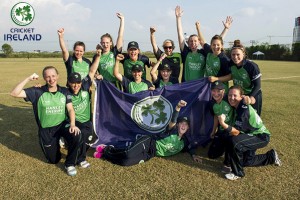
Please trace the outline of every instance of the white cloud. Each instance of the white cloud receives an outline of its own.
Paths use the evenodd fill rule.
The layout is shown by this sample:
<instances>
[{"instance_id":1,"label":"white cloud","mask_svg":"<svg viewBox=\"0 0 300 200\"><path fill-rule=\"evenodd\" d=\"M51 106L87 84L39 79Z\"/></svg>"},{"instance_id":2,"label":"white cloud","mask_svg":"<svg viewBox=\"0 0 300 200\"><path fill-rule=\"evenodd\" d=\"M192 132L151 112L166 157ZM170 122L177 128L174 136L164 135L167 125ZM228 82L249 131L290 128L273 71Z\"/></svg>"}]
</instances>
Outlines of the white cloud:
<instances>
[{"instance_id":1,"label":"white cloud","mask_svg":"<svg viewBox=\"0 0 300 200\"><path fill-rule=\"evenodd\" d=\"M137 31L141 31L145 29L145 27L141 24L134 20L130 21L130 24L131 28Z\"/></svg>"}]
</instances>

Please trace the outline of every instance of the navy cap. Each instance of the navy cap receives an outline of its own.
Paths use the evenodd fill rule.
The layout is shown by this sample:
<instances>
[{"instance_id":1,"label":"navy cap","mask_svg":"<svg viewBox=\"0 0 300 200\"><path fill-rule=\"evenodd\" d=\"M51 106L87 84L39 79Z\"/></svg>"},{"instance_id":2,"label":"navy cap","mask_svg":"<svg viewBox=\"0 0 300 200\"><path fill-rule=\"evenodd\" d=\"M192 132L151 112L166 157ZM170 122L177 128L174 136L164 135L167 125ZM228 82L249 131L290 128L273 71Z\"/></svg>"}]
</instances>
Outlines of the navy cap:
<instances>
[{"instance_id":1,"label":"navy cap","mask_svg":"<svg viewBox=\"0 0 300 200\"><path fill-rule=\"evenodd\" d=\"M81 80L81 75L79 73L75 72L74 72L70 74L68 78L68 82L73 83L79 83L83 80Z\"/></svg>"},{"instance_id":2,"label":"navy cap","mask_svg":"<svg viewBox=\"0 0 300 200\"><path fill-rule=\"evenodd\" d=\"M186 117L180 117L177 119L177 123L183 122L187 122L189 126L190 124L190 120Z\"/></svg>"},{"instance_id":3,"label":"navy cap","mask_svg":"<svg viewBox=\"0 0 300 200\"><path fill-rule=\"evenodd\" d=\"M133 65L131 71L143 71L143 67L141 65L135 64L137 65Z\"/></svg>"},{"instance_id":4,"label":"navy cap","mask_svg":"<svg viewBox=\"0 0 300 200\"><path fill-rule=\"evenodd\" d=\"M166 70L171 71L170 65L166 64L162 65L162 63L158 68L158 70Z\"/></svg>"},{"instance_id":5,"label":"navy cap","mask_svg":"<svg viewBox=\"0 0 300 200\"><path fill-rule=\"evenodd\" d=\"M218 80L214 82L213 82L211 87L212 91L213 89L217 89L221 90L225 89L225 85L223 84L224 83Z\"/></svg>"},{"instance_id":6,"label":"navy cap","mask_svg":"<svg viewBox=\"0 0 300 200\"><path fill-rule=\"evenodd\" d=\"M126 49L129 49L134 48L139 49L139 46L137 42L133 41L132 41L128 43L128 48Z\"/></svg>"}]
</instances>

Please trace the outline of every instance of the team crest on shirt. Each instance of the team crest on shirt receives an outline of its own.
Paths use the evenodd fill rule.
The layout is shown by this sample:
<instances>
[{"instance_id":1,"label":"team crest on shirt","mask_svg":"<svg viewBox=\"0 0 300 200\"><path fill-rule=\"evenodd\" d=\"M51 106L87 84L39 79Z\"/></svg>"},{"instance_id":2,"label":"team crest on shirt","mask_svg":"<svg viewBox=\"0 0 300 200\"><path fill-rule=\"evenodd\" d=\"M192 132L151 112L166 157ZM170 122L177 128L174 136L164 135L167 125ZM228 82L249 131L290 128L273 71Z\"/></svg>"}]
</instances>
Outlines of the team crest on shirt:
<instances>
[{"instance_id":1,"label":"team crest on shirt","mask_svg":"<svg viewBox=\"0 0 300 200\"><path fill-rule=\"evenodd\" d=\"M171 119L171 115L173 111L173 109L172 105L167 99L162 96L150 96L152 97L147 97L135 103L134 104L131 110L131 117L134 122L141 128L152 133L157 133L163 131L165 128L169 123Z\"/></svg>"},{"instance_id":2,"label":"team crest on shirt","mask_svg":"<svg viewBox=\"0 0 300 200\"><path fill-rule=\"evenodd\" d=\"M226 105L225 104L224 109L227 113L230 109L230 107Z\"/></svg>"},{"instance_id":3,"label":"team crest on shirt","mask_svg":"<svg viewBox=\"0 0 300 200\"><path fill-rule=\"evenodd\" d=\"M244 79L244 80L248 78L248 75L246 74L242 74L242 79Z\"/></svg>"},{"instance_id":4,"label":"team crest on shirt","mask_svg":"<svg viewBox=\"0 0 300 200\"><path fill-rule=\"evenodd\" d=\"M60 99L61 103L64 103L65 105L66 101L65 97L61 97Z\"/></svg>"},{"instance_id":5,"label":"team crest on shirt","mask_svg":"<svg viewBox=\"0 0 300 200\"><path fill-rule=\"evenodd\" d=\"M81 94L82 98L86 98L88 94L87 92L82 92Z\"/></svg>"},{"instance_id":6,"label":"team crest on shirt","mask_svg":"<svg viewBox=\"0 0 300 200\"><path fill-rule=\"evenodd\" d=\"M213 63L213 65L214 67L218 67L219 65L219 61L218 63L217 61Z\"/></svg>"}]
</instances>

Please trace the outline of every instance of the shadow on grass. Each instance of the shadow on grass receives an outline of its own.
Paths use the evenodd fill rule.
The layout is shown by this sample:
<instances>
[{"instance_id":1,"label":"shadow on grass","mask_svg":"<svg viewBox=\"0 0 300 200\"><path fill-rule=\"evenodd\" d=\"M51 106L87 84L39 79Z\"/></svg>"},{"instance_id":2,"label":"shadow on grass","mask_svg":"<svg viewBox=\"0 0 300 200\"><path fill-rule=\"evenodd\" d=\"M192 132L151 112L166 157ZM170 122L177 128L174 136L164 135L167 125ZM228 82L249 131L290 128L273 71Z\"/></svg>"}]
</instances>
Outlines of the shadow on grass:
<instances>
[{"instance_id":1,"label":"shadow on grass","mask_svg":"<svg viewBox=\"0 0 300 200\"><path fill-rule=\"evenodd\" d=\"M0 137L1 145L5 146L9 149L31 157L39 160L46 163L47 161L43 153L39 144L38 135L38 128L34 116L33 110L31 104L25 102L19 98L18 107L11 106L7 106L0 103ZM57 165L59 168L63 169L63 166L60 161ZM64 151L62 151L62 159L64 156Z\"/></svg>"},{"instance_id":2,"label":"shadow on grass","mask_svg":"<svg viewBox=\"0 0 300 200\"><path fill-rule=\"evenodd\" d=\"M196 154L200 156L202 160L202 162L200 163L196 163L189 154L190 153L180 153L173 156L167 157L162 157L167 160L171 160L175 162L179 162L185 165L187 165L191 167L196 168L213 173L217 174L221 177L225 176L224 175L221 171L223 164L224 157L221 157L217 159L209 159L207 155L207 153L210 143L208 145L204 147L200 146L197 149Z\"/></svg>"}]
</instances>

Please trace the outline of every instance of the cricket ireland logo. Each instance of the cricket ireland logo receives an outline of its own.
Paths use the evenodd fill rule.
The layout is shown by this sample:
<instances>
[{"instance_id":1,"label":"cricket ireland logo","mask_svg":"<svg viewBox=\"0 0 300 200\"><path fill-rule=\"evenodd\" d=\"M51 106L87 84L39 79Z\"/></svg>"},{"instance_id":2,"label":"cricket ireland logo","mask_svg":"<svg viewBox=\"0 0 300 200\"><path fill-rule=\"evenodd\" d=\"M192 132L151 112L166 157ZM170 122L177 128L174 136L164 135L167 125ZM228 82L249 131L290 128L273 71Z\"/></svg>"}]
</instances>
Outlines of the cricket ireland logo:
<instances>
[{"instance_id":1,"label":"cricket ireland logo","mask_svg":"<svg viewBox=\"0 0 300 200\"><path fill-rule=\"evenodd\" d=\"M173 110L172 104L166 99L162 96L150 96L152 97L147 97L135 103L134 104L131 110L131 117L136 124L141 128L147 131L154 133L158 133L162 131L163 131L170 121Z\"/></svg>"},{"instance_id":2,"label":"cricket ireland logo","mask_svg":"<svg viewBox=\"0 0 300 200\"><path fill-rule=\"evenodd\" d=\"M25 2L22 2L15 4L11 10L11 17L13 21L16 25L22 26L26 26L30 24L33 21L35 14L33 7L29 4Z\"/></svg>"}]
</instances>

